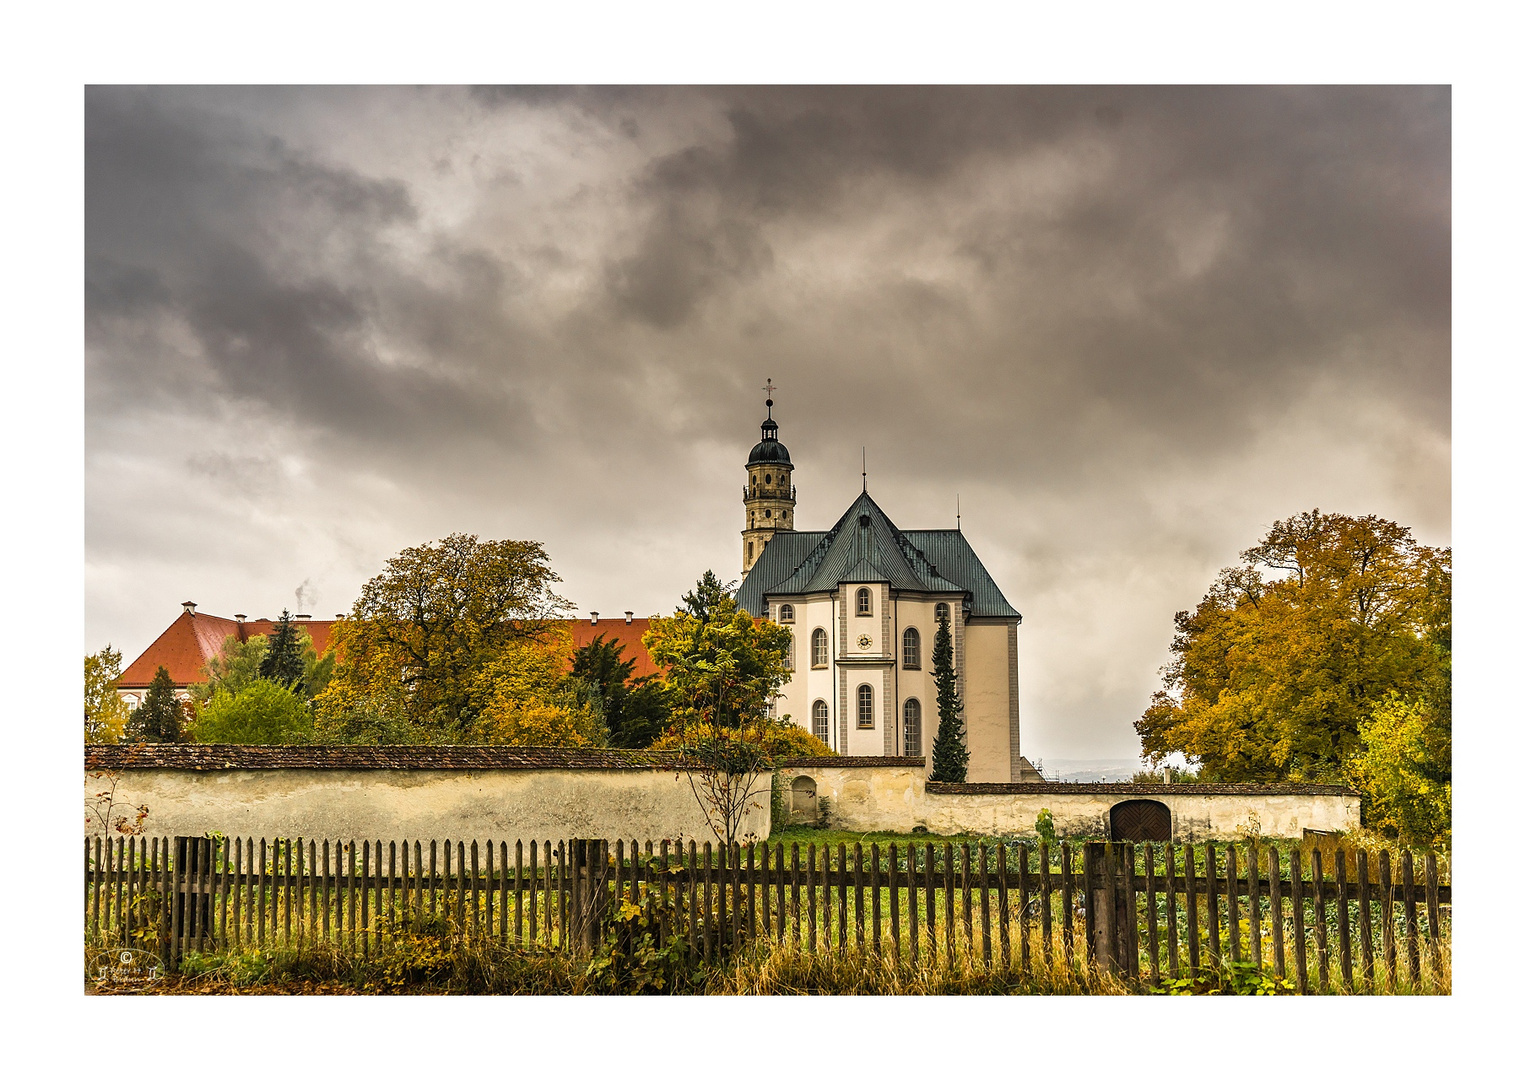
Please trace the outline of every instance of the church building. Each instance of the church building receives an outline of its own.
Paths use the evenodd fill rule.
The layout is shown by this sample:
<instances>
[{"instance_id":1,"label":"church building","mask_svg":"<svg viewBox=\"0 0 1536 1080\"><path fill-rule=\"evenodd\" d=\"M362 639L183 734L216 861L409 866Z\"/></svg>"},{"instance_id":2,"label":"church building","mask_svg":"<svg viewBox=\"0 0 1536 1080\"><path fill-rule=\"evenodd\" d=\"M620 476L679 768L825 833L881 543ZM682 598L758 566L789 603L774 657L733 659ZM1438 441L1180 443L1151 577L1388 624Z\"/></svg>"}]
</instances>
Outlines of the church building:
<instances>
[{"instance_id":1,"label":"church building","mask_svg":"<svg viewBox=\"0 0 1536 1080\"><path fill-rule=\"evenodd\" d=\"M969 760L968 782L1017 782L1039 776L1020 755L1018 633L1021 616L1008 602L958 529L898 529L864 489L830 530L796 531L794 469L788 448L779 440L770 397L760 440L748 456L742 582L735 597L740 608L793 629L790 676L775 707L843 756L929 756L939 721L931 657L941 615L948 614Z\"/></svg>"}]
</instances>

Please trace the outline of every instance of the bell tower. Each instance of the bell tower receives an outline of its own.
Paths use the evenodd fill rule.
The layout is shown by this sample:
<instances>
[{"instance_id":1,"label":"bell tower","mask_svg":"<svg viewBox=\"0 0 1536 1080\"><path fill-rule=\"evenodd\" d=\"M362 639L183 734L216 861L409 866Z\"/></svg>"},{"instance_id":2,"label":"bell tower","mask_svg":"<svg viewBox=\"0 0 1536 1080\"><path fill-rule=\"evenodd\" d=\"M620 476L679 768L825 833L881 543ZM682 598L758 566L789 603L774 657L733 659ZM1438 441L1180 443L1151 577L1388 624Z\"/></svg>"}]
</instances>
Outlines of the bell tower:
<instances>
[{"instance_id":1,"label":"bell tower","mask_svg":"<svg viewBox=\"0 0 1536 1080\"><path fill-rule=\"evenodd\" d=\"M792 482L793 465L788 450L778 438L778 426L772 417L772 394L775 388L770 379L765 387L767 415L761 426L761 440L750 452L747 464L747 484L742 491L746 514L746 527L743 531L743 575L751 569L775 533L794 530L795 489Z\"/></svg>"}]
</instances>

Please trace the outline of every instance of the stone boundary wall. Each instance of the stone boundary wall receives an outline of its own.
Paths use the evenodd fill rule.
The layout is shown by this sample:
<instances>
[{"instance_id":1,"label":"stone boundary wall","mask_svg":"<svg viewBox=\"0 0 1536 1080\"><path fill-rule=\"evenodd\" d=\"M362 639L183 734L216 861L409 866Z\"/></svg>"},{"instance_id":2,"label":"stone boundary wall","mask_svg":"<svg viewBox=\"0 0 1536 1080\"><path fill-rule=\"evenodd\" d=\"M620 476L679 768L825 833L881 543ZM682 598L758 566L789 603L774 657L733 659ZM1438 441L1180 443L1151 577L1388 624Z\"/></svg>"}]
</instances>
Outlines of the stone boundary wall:
<instances>
[{"instance_id":1,"label":"stone boundary wall","mask_svg":"<svg viewBox=\"0 0 1536 1080\"><path fill-rule=\"evenodd\" d=\"M560 839L574 837L714 841L715 837L674 755L638 752L497 747L272 747L197 745L88 746L84 752L86 801L104 786L94 773L117 774L116 813L145 803L151 811L145 827L152 835L234 835L350 839ZM794 758L781 770L786 797L800 776L816 784L810 807L827 798L832 827L862 831L960 833L1033 837L1037 815L1048 807L1060 835L1108 835L1110 808L1126 799L1147 799L1168 805L1176 841L1231 840L1255 831L1264 836L1301 838L1304 830L1339 831L1359 827L1359 793L1328 785L929 784L924 758ZM758 782L763 792L742 823L741 838L764 838L770 829L767 777Z\"/></svg>"},{"instance_id":2,"label":"stone boundary wall","mask_svg":"<svg viewBox=\"0 0 1536 1080\"><path fill-rule=\"evenodd\" d=\"M107 771L117 776L116 813L144 804L151 810L145 826L150 835L202 835L213 830L227 835L352 840L557 840L578 837L718 842L673 757L607 751L566 751L489 747L349 747L106 746L86 748L85 791L87 802L105 785L93 775ZM763 795L743 820L742 837L764 838L769 832L768 782L762 777Z\"/></svg>"},{"instance_id":3,"label":"stone boundary wall","mask_svg":"<svg viewBox=\"0 0 1536 1080\"><path fill-rule=\"evenodd\" d=\"M802 775L815 782L817 799L828 798L831 827L863 831L910 832L919 825L936 834L965 833L1008 836L1035 836L1035 821L1042 809L1050 809L1058 834L1108 836L1110 808L1127 799L1146 799L1165 804L1170 810L1175 841L1234 840L1255 831L1264 836L1301 838L1304 830L1341 831L1360 826L1359 793L1338 785L1162 785L1025 783L1017 784L928 784L926 763L920 759L798 759L783 769L786 787Z\"/></svg>"}]
</instances>

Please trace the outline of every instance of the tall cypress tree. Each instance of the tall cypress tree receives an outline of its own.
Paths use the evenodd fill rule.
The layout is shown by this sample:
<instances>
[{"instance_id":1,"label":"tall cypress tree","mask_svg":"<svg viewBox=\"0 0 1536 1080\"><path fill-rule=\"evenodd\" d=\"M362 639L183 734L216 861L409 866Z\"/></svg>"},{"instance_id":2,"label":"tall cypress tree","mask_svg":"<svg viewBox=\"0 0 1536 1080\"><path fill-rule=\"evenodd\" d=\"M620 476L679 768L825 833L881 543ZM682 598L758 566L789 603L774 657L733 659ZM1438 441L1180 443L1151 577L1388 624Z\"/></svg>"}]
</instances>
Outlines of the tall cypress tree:
<instances>
[{"instance_id":1,"label":"tall cypress tree","mask_svg":"<svg viewBox=\"0 0 1536 1080\"><path fill-rule=\"evenodd\" d=\"M289 612L285 607L273 632L268 638L267 651L262 660L259 671L260 676L291 689L297 686L304 678L305 666L302 646L299 637L299 630L292 620Z\"/></svg>"},{"instance_id":2,"label":"tall cypress tree","mask_svg":"<svg viewBox=\"0 0 1536 1080\"><path fill-rule=\"evenodd\" d=\"M941 615L933 646L932 661L938 701L939 723L932 749L932 771L929 779L935 782L962 783L966 781L969 753L964 742L964 727L960 715L963 708L958 698L953 658L953 644L948 611Z\"/></svg>"},{"instance_id":3,"label":"tall cypress tree","mask_svg":"<svg viewBox=\"0 0 1536 1080\"><path fill-rule=\"evenodd\" d=\"M166 742L173 743L182 741L182 722L185 716L185 706L176 696L174 685L167 669L160 665L150 684L143 703L130 714L127 726L128 741Z\"/></svg>"}]
</instances>

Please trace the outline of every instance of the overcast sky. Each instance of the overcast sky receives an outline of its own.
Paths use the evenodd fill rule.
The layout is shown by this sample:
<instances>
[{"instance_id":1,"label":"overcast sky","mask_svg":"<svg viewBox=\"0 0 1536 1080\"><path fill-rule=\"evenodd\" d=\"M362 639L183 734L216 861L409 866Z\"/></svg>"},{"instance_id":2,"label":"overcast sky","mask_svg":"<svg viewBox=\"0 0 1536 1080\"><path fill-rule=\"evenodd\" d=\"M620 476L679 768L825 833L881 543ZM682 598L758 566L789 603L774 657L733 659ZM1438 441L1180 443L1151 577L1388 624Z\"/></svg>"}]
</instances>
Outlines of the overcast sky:
<instances>
[{"instance_id":1,"label":"overcast sky","mask_svg":"<svg viewBox=\"0 0 1536 1080\"><path fill-rule=\"evenodd\" d=\"M781 437L794 455L800 528L827 528L859 492L860 447L868 447L871 494L900 527L951 527L959 493L966 536L1021 613L1022 748L1029 758L1135 757L1133 722L1158 684L1174 617L1275 520L1308 509L1394 517L1424 542L1450 544L1450 93L1448 89L1052 89L93 89L86 92L86 651L112 643L131 661L192 599L211 614L341 613L392 552L455 532L543 540L577 610L666 612L705 568L739 577L743 468L772 375Z\"/></svg>"}]
</instances>

